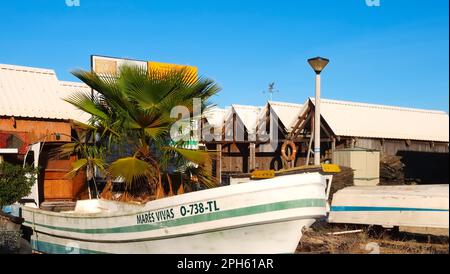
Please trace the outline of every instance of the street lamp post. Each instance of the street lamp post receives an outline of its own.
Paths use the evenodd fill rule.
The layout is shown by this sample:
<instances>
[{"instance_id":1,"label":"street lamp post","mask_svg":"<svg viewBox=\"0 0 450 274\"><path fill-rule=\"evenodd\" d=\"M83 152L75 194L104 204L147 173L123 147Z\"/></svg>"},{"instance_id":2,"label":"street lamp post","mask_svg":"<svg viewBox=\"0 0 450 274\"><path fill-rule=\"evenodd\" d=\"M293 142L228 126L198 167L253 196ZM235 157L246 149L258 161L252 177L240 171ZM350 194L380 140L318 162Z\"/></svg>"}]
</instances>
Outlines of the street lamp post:
<instances>
[{"instance_id":1,"label":"street lamp post","mask_svg":"<svg viewBox=\"0 0 450 274\"><path fill-rule=\"evenodd\" d=\"M321 75L322 70L326 67L329 62L329 60L325 58L320 57L316 57L308 60L308 62L316 73L316 77L315 100L315 106L314 129L314 165L320 165L320 154L321 150L320 145L321 140L320 131L321 130L320 125L321 117L320 106L321 78L320 73Z\"/></svg>"}]
</instances>

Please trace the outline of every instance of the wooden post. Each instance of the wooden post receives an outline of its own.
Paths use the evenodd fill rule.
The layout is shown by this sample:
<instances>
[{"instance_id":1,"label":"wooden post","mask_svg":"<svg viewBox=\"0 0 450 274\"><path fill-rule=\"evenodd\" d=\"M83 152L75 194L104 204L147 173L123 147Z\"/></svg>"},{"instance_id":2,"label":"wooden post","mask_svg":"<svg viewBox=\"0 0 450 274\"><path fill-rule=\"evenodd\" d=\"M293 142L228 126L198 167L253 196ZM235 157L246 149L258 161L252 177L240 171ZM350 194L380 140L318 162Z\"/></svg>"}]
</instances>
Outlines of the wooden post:
<instances>
[{"instance_id":1,"label":"wooden post","mask_svg":"<svg viewBox=\"0 0 450 274\"><path fill-rule=\"evenodd\" d=\"M314 137L314 116L315 116L313 111L312 110L311 119L311 134L309 142L307 154L306 163L305 165L308 166L309 164L311 152L312 144Z\"/></svg>"},{"instance_id":2,"label":"wooden post","mask_svg":"<svg viewBox=\"0 0 450 274\"><path fill-rule=\"evenodd\" d=\"M249 144L250 156L250 163L249 167L250 171L254 170L256 167L256 147L255 143L251 143Z\"/></svg>"},{"instance_id":3,"label":"wooden post","mask_svg":"<svg viewBox=\"0 0 450 274\"><path fill-rule=\"evenodd\" d=\"M312 143L314 138L314 134L312 133L310 137L310 140L309 141L307 154L306 161L305 165L308 166L309 164L311 152Z\"/></svg>"},{"instance_id":4,"label":"wooden post","mask_svg":"<svg viewBox=\"0 0 450 274\"><path fill-rule=\"evenodd\" d=\"M236 126L236 113L233 113L232 124L233 122L232 126L233 134L233 143L236 143L236 136L237 134L236 129L237 131Z\"/></svg>"},{"instance_id":5,"label":"wooden post","mask_svg":"<svg viewBox=\"0 0 450 274\"><path fill-rule=\"evenodd\" d=\"M291 168L295 168L295 165L297 158L298 153L295 158L293 160L291 164ZM298 150L297 143L296 145L294 141L294 145L296 146L297 152Z\"/></svg>"},{"instance_id":6,"label":"wooden post","mask_svg":"<svg viewBox=\"0 0 450 274\"><path fill-rule=\"evenodd\" d=\"M331 150L331 155L332 163L335 164L334 161L335 152L336 148L336 138L334 137L332 137Z\"/></svg>"},{"instance_id":7,"label":"wooden post","mask_svg":"<svg viewBox=\"0 0 450 274\"><path fill-rule=\"evenodd\" d=\"M222 184L222 144L216 144L217 156L216 170L216 175L218 178L219 184Z\"/></svg>"},{"instance_id":8,"label":"wooden post","mask_svg":"<svg viewBox=\"0 0 450 274\"><path fill-rule=\"evenodd\" d=\"M3 161L3 157L4 156L0 155L0 165Z\"/></svg>"}]
</instances>

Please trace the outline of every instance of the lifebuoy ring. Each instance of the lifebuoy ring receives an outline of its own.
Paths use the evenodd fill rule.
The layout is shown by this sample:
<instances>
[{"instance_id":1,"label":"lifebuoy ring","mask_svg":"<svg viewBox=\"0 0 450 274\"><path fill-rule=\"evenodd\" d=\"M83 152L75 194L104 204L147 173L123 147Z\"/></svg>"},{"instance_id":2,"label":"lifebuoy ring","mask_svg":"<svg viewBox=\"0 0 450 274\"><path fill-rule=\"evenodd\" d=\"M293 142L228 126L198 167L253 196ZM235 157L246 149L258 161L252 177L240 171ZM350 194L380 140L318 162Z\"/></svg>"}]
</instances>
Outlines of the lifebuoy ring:
<instances>
[{"instance_id":1,"label":"lifebuoy ring","mask_svg":"<svg viewBox=\"0 0 450 274\"><path fill-rule=\"evenodd\" d=\"M282 157L285 161L290 162L295 160L296 158L297 152L297 148L294 142L289 140L283 143L281 150ZM289 146L292 152L293 153L289 156L287 155L286 150Z\"/></svg>"}]
</instances>

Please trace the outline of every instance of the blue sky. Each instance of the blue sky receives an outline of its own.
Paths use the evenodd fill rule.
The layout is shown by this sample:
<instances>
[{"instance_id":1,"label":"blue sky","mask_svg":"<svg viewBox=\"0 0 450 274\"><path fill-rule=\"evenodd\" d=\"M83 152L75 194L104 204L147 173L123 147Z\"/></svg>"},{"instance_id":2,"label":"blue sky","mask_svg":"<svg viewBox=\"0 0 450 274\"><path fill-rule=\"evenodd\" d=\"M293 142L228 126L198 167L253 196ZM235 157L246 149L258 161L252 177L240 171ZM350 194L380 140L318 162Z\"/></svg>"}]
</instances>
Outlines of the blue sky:
<instances>
[{"instance_id":1,"label":"blue sky","mask_svg":"<svg viewBox=\"0 0 450 274\"><path fill-rule=\"evenodd\" d=\"M89 69L89 55L96 54L192 65L198 66L201 74L216 80L224 90L214 100L218 105L241 104L263 105L270 95L262 93L274 81L279 92L274 95L274 100L301 103L314 94L314 74L306 62L308 58L320 55L332 60L322 75L322 93L325 98L449 111L449 0L380 0L380 7L368 7L365 0L299 0L295 1L273 0L122 0L80 0L80 7L68 7L64 0L8 0L0 3L0 63L49 68L55 69L60 80L76 80L69 72L77 68Z\"/></svg>"}]
</instances>

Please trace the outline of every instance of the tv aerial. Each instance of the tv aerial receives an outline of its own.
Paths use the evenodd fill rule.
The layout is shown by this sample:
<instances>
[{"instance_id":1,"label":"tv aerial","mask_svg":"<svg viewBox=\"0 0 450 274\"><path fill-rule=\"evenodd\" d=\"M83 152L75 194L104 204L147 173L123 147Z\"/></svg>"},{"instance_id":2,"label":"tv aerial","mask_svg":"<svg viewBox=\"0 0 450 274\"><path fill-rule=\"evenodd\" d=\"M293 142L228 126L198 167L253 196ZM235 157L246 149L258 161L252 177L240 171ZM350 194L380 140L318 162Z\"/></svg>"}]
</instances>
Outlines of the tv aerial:
<instances>
[{"instance_id":1,"label":"tv aerial","mask_svg":"<svg viewBox=\"0 0 450 274\"><path fill-rule=\"evenodd\" d=\"M278 94L279 90L277 89L275 89L275 82L271 82L273 83L269 83L268 89L267 91L263 91L263 94L268 93L270 94L270 101L272 101L273 97L273 95L276 91Z\"/></svg>"}]
</instances>

